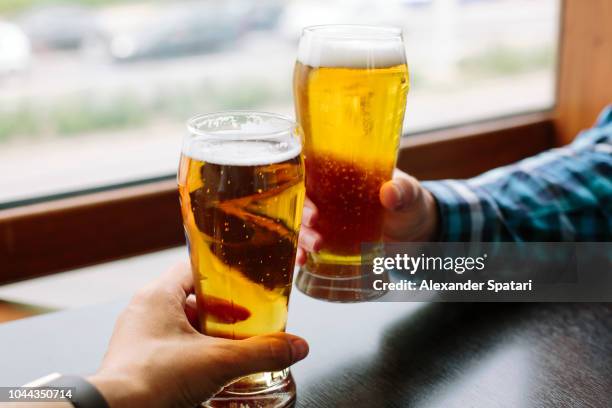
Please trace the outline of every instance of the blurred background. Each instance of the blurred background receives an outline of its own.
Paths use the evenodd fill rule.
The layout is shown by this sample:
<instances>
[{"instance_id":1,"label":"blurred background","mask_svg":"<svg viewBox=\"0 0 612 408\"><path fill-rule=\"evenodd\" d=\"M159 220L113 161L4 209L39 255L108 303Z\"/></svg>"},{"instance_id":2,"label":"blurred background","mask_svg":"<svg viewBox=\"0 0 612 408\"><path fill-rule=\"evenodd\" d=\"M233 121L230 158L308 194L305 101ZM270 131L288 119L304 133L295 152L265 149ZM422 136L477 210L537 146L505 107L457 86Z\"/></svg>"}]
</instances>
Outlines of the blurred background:
<instances>
[{"instance_id":1,"label":"blurred background","mask_svg":"<svg viewBox=\"0 0 612 408\"><path fill-rule=\"evenodd\" d=\"M301 28L314 24L342 23L392 25L403 28L412 86L406 113L405 130L407 137L418 131L546 108L553 104L559 21L559 0L292 0L167 1L163 0L1 0L0 5L0 175L0 209L40 197L167 176L175 173L186 119L195 114L214 110L254 108L293 115L291 79Z\"/></svg>"}]
</instances>

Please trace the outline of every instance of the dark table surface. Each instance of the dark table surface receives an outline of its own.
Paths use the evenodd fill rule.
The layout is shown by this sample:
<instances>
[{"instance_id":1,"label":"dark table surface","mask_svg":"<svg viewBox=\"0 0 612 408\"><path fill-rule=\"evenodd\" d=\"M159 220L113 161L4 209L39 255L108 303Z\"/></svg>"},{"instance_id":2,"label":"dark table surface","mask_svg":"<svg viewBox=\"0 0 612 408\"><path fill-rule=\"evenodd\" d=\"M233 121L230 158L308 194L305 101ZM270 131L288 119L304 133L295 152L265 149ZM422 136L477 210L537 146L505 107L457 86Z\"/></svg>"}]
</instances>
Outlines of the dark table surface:
<instances>
[{"instance_id":1,"label":"dark table surface","mask_svg":"<svg viewBox=\"0 0 612 408\"><path fill-rule=\"evenodd\" d=\"M612 407L612 304L528 304L390 303L334 304L311 299L295 290L291 302L289 331L309 339L311 355L292 369L297 385L299 407ZM86 374L96 370L105 349L115 318L126 302L110 304L55 313L0 325L0 386L16 386L51 372Z\"/></svg>"}]
</instances>

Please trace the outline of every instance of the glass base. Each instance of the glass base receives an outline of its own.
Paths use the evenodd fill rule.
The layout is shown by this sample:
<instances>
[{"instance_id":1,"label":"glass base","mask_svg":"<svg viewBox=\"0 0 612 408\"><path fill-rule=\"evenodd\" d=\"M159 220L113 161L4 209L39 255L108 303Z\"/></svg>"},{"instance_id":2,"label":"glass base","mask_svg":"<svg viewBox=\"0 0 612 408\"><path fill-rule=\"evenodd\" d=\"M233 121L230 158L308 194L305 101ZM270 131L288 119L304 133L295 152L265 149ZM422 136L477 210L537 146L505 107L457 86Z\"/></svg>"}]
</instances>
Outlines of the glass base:
<instances>
[{"instance_id":1,"label":"glass base","mask_svg":"<svg viewBox=\"0 0 612 408\"><path fill-rule=\"evenodd\" d=\"M261 373L242 378L228 385L211 399L201 404L201 406L207 408L280 408L291 407L294 405L296 396L296 388L290 371L287 369L282 371Z\"/></svg>"},{"instance_id":2,"label":"glass base","mask_svg":"<svg viewBox=\"0 0 612 408\"><path fill-rule=\"evenodd\" d=\"M300 291L309 296L318 299L333 302L348 303L369 301L383 296L386 292L381 290L374 290L373 285L374 281L381 280L388 282L388 273L377 275L370 273L364 274L362 268L361 261L348 263L324 262L321 257L315 258L309 254L306 264L299 270L296 280L296 286Z\"/></svg>"}]
</instances>

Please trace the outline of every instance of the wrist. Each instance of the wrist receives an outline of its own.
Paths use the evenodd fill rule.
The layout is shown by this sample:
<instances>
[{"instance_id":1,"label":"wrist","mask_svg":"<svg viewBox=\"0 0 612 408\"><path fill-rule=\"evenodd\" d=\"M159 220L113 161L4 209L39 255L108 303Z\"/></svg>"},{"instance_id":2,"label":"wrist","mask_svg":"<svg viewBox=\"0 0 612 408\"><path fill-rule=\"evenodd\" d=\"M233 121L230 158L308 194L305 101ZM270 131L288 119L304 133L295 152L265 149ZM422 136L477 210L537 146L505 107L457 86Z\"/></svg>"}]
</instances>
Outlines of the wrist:
<instances>
[{"instance_id":1,"label":"wrist","mask_svg":"<svg viewBox=\"0 0 612 408\"><path fill-rule=\"evenodd\" d=\"M109 373L100 372L86 378L103 396L107 402L110 408L137 407L146 406L146 402L142 400L147 394L145 387L132 379L126 376L110 374Z\"/></svg>"}]
</instances>

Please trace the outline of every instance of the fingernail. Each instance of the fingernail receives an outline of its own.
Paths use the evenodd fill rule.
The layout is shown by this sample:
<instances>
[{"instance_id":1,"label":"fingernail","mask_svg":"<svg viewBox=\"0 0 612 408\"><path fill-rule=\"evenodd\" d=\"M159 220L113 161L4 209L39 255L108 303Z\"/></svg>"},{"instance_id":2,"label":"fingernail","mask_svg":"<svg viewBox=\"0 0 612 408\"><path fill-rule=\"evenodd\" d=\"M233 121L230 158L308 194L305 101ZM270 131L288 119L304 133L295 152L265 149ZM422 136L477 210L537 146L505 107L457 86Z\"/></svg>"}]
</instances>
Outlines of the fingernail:
<instances>
[{"instance_id":1,"label":"fingernail","mask_svg":"<svg viewBox=\"0 0 612 408\"><path fill-rule=\"evenodd\" d=\"M302 221L305 226L312 227L314 226L315 220L316 215L312 209L308 207L304 207L303 211L302 220Z\"/></svg>"},{"instance_id":2,"label":"fingernail","mask_svg":"<svg viewBox=\"0 0 612 408\"><path fill-rule=\"evenodd\" d=\"M294 361L298 361L301 360L307 356L309 349L308 344L302 339L293 339L291 342L292 354Z\"/></svg>"},{"instance_id":3,"label":"fingernail","mask_svg":"<svg viewBox=\"0 0 612 408\"><path fill-rule=\"evenodd\" d=\"M394 182L393 181L392 185L397 197L397 202L395 206L395 209L398 209L402 207L403 205L404 198L402 189Z\"/></svg>"}]
</instances>

